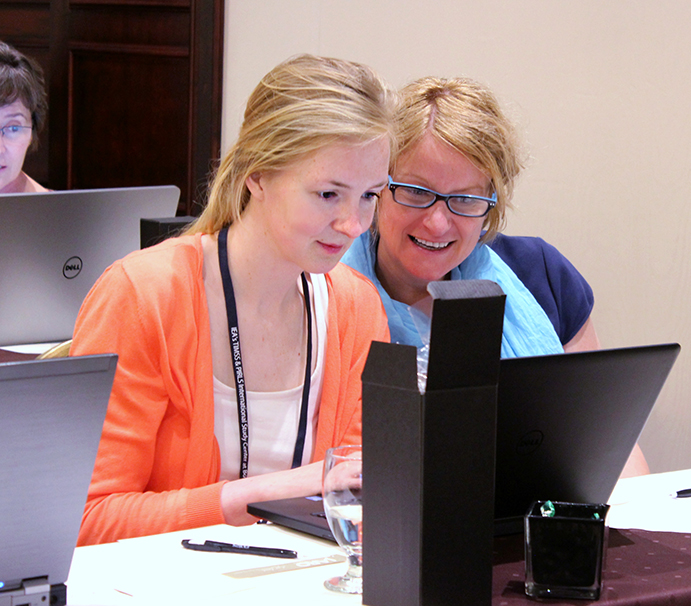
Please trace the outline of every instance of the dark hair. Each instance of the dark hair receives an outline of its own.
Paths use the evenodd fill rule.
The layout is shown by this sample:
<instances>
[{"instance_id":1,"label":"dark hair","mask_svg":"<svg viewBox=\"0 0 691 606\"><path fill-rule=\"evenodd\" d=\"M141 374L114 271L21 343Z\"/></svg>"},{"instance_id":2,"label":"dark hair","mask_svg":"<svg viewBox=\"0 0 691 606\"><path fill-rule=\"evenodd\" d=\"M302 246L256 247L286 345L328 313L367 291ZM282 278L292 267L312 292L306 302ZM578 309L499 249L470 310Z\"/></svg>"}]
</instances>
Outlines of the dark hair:
<instances>
[{"instance_id":1,"label":"dark hair","mask_svg":"<svg viewBox=\"0 0 691 606\"><path fill-rule=\"evenodd\" d=\"M33 130L36 136L44 126L48 107L43 71L35 60L24 55L6 43L0 41L0 106L7 105L19 100L30 110ZM32 136L32 148L37 146L38 137Z\"/></svg>"}]
</instances>

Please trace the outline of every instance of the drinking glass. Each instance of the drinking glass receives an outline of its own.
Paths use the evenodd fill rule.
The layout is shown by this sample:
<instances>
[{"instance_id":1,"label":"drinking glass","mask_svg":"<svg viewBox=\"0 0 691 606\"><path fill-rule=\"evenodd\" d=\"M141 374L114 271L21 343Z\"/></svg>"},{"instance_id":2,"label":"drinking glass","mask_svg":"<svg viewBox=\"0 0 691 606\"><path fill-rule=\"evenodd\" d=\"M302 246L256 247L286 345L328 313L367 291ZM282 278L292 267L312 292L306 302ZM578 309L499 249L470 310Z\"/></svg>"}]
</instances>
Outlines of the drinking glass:
<instances>
[{"instance_id":1,"label":"drinking glass","mask_svg":"<svg viewBox=\"0 0 691 606\"><path fill-rule=\"evenodd\" d=\"M334 447L327 450L324 466L323 489L323 499L325 514L332 532L339 545L346 553L348 560L348 569L345 575L326 580L324 584L327 589L343 593L362 594L362 447L358 445Z\"/></svg>"}]
</instances>

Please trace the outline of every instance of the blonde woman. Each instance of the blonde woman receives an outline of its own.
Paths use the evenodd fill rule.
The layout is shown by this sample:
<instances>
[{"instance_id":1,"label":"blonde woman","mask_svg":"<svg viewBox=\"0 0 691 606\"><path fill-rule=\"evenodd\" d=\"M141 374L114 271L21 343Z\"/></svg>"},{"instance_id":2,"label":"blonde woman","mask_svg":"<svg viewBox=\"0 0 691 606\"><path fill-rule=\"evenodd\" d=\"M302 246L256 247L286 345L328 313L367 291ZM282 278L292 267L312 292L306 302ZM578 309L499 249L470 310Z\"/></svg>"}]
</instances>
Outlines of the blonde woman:
<instances>
[{"instance_id":1,"label":"blonde woman","mask_svg":"<svg viewBox=\"0 0 691 606\"><path fill-rule=\"evenodd\" d=\"M472 79L425 77L402 88L395 116L398 153L391 159L390 180L377 213L375 232L363 235L343 260L372 279L377 284L389 317L392 340L420 346L420 338L407 308L427 297L427 284L432 280L482 278L498 282L507 295L502 356L507 357L554 353L569 349L597 348L597 338L589 316L593 306L592 291L583 278L557 250L536 238L512 238L497 236L505 221L516 179L521 169L521 156L514 129L491 91ZM500 256L489 247L500 248Z\"/></svg>"},{"instance_id":2,"label":"blonde woman","mask_svg":"<svg viewBox=\"0 0 691 606\"><path fill-rule=\"evenodd\" d=\"M394 117L397 150L391 157L389 185L382 196L373 230L362 235L344 257L344 262L366 275L377 285L388 315L392 341L421 347L423 339L408 309L428 297L427 284L433 280L489 279L499 284L507 296L503 329L502 357L540 355L600 348L591 318L593 292L583 277L559 251L539 238L501 236L499 232L504 224L516 180L522 168L520 149L513 126L490 90L472 79L424 77L402 88ZM637 445L623 475L647 473L649 467Z\"/></svg>"},{"instance_id":3,"label":"blonde woman","mask_svg":"<svg viewBox=\"0 0 691 606\"><path fill-rule=\"evenodd\" d=\"M210 192L208 206L188 234L126 257L108 270L87 297L76 324L72 355L116 351L120 360L80 533L80 545L219 523L239 525L255 521L245 510L249 502L319 493L323 458L328 447L360 441L360 376L372 339L389 340L385 313L373 285L349 268L336 265L351 243L369 227L380 192L385 187L391 140L390 93L368 67L350 62L304 55L288 60L267 74L250 96L238 141L221 162Z\"/></svg>"}]
</instances>

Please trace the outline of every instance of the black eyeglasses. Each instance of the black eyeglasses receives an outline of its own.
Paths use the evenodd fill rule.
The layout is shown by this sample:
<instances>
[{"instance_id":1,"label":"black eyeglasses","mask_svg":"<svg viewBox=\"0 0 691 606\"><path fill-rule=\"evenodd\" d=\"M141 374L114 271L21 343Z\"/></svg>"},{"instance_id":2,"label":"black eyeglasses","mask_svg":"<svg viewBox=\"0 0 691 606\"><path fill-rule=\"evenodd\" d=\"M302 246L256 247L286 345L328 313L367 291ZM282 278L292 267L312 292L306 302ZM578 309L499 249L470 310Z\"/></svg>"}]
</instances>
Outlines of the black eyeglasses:
<instances>
[{"instance_id":1,"label":"black eyeglasses","mask_svg":"<svg viewBox=\"0 0 691 606\"><path fill-rule=\"evenodd\" d=\"M451 213L466 217L482 217L488 214L490 210L496 206L497 201L496 192L489 198L480 196L455 194L449 195L444 195L426 188L409 184L394 182L390 176L388 187L392 194L394 201L403 206L422 209L430 208L439 200L443 200Z\"/></svg>"}]
</instances>

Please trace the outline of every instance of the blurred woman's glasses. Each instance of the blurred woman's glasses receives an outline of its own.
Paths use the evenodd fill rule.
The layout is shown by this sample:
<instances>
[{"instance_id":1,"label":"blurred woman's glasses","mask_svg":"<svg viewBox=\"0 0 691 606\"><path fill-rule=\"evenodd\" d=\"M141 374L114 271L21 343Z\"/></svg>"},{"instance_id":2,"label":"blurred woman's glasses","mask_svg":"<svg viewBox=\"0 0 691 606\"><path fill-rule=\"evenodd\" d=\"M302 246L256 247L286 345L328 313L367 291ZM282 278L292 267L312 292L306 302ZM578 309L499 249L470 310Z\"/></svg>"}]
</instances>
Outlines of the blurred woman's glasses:
<instances>
[{"instance_id":1,"label":"blurred woman's glasses","mask_svg":"<svg viewBox=\"0 0 691 606\"><path fill-rule=\"evenodd\" d=\"M4 140L9 142L20 141L31 135L32 128L31 126L13 125L7 125L0 128L0 132Z\"/></svg>"}]
</instances>

